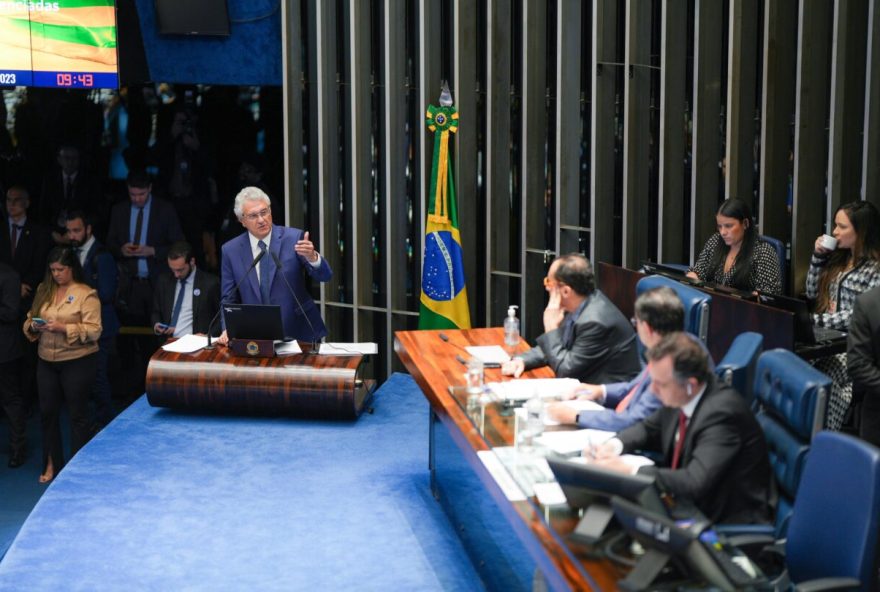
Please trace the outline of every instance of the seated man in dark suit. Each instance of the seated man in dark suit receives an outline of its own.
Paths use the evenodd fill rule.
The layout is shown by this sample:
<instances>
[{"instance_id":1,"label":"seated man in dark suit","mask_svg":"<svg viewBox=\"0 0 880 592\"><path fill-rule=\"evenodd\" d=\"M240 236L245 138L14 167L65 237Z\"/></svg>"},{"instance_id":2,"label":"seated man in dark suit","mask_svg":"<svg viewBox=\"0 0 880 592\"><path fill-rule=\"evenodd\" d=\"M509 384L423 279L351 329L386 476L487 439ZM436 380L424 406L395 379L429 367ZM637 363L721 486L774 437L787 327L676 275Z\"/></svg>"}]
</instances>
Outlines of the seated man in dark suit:
<instances>
[{"instance_id":1,"label":"seated man in dark suit","mask_svg":"<svg viewBox=\"0 0 880 592\"><path fill-rule=\"evenodd\" d=\"M526 370L548 365L553 369L557 377L569 377L596 384L629 380L640 371L635 333L629 322L610 300L595 287L595 278L589 261L582 255L576 253L559 257L551 265L544 283L550 295L543 317L545 333L538 337L536 347L502 365L502 374L519 376Z\"/></svg>"},{"instance_id":2,"label":"seated man in dark suit","mask_svg":"<svg viewBox=\"0 0 880 592\"><path fill-rule=\"evenodd\" d=\"M705 348L691 335L677 332L666 336L647 352L652 387L664 406L643 421L624 429L614 438L598 447L585 450L583 454L601 466L622 472L654 475L658 489L681 503L692 504L712 522L743 523L769 523L775 503L767 446L762 430L746 402L734 389L716 383ZM618 456L637 450L652 451L663 455L657 465L634 468Z\"/></svg>"},{"instance_id":3,"label":"seated man in dark suit","mask_svg":"<svg viewBox=\"0 0 880 592\"><path fill-rule=\"evenodd\" d=\"M155 333L163 338L207 333L209 324L219 309L220 295L220 281L216 276L202 270L197 270L193 248L189 243L181 241L172 245L168 251L167 262L171 273L164 273L159 276L154 294L154 305L152 315L153 329Z\"/></svg>"},{"instance_id":4,"label":"seated man in dark suit","mask_svg":"<svg viewBox=\"0 0 880 592\"><path fill-rule=\"evenodd\" d=\"M633 380L602 385L581 384L573 394L603 404L607 409L577 411L564 403L556 403L548 406L548 415L563 424L576 424L581 427L617 432L649 416L661 406L651 387L650 374L646 366ZM674 290L668 287L659 287L645 292L636 300L634 321L639 338L646 348L654 347L668 333L684 330L684 306Z\"/></svg>"}]
</instances>

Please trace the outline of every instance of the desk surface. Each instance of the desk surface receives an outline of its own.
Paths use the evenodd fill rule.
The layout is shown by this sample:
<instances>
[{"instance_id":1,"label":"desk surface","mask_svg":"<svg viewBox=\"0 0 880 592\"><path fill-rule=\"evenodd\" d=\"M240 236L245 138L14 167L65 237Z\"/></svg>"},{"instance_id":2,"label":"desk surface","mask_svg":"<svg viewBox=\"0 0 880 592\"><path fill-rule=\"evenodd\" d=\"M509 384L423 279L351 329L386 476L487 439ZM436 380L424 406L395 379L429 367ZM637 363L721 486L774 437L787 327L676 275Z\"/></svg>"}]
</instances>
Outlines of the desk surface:
<instances>
[{"instance_id":1,"label":"desk surface","mask_svg":"<svg viewBox=\"0 0 880 592\"><path fill-rule=\"evenodd\" d=\"M486 473L476 453L498 446L511 446L514 441L514 416L495 402L486 406L482 429L468 417L463 398L451 394L450 388L464 385L464 366L456 358L464 347L471 345L498 345L503 343L503 329L497 328L456 331L403 331L395 333L395 350L428 399L434 412L456 439L459 447L475 471L480 472L484 484L514 528L534 551L536 562L545 570L555 570L570 588L581 590L596 586L600 589L614 589L617 582L624 574L619 567L607 560L589 557L590 549L569 542L566 538L576 525L577 517L571 510L542 508L535 499L521 502L510 502ZM523 377L546 378L555 376L551 369L545 367L525 373ZM500 369L487 369L484 376L487 382L502 380ZM440 332L449 335L449 343L440 339ZM523 351L529 347L522 341L518 350Z\"/></svg>"}]
</instances>

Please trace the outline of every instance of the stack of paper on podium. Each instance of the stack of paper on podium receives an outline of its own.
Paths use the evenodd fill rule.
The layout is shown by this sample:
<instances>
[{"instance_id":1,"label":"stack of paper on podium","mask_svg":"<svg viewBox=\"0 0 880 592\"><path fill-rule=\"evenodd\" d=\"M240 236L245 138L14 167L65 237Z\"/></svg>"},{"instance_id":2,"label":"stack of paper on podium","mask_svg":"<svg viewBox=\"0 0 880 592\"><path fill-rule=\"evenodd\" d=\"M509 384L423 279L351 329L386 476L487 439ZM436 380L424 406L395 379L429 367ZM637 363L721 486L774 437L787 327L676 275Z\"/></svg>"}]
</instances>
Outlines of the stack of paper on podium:
<instances>
[{"instance_id":1,"label":"stack of paper on podium","mask_svg":"<svg viewBox=\"0 0 880 592\"><path fill-rule=\"evenodd\" d=\"M378 350L377 343L373 342L354 342L350 343L336 342L330 342L326 343L321 343L318 352L321 355L366 355L377 354Z\"/></svg>"},{"instance_id":2,"label":"stack of paper on podium","mask_svg":"<svg viewBox=\"0 0 880 592\"><path fill-rule=\"evenodd\" d=\"M517 379L501 382L491 382L486 384L487 388L500 398L509 401L526 401L536 393L543 399L559 398L570 393L580 384L578 380L570 378L550 378L548 379Z\"/></svg>"},{"instance_id":3,"label":"stack of paper on podium","mask_svg":"<svg viewBox=\"0 0 880 592\"><path fill-rule=\"evenodd\" d=\"M495 366L499 366L505 362L509 361L510 357L506 351L500 346L495 345L493 346L468 346L464 348L471 356L481 361L485 365L490 367Z\"/></svg>"},{"instance_id":4,"label":"stack of paper on podium","mask_svg":"<svg viewBox=\"0 0 880 592\"><path fill-rule=\"evenodd\" d=\"M604 410L605 408L594 401L577 399L564 401L560 404L566 406L578 412L583 411L593 411ZM544 418L544 426L557 426L561 423L551 418L545 411ZM522 407L515 408L515 413L521 421L526 421L527 411Z\"/></svg>"}]
</instances>

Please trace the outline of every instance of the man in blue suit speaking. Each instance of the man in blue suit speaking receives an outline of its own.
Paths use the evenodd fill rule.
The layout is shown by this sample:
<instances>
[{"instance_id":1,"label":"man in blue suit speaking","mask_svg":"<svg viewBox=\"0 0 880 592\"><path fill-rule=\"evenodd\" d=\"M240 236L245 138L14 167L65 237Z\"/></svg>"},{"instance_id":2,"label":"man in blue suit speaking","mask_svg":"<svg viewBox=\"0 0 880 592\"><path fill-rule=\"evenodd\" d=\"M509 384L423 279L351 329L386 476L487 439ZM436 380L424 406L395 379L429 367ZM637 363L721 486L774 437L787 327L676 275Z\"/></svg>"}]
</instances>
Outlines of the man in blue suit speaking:
<instances>
[{"instance_id":1,"label":"man in blue suit speaking","mask_svg":"<svg viewBox=\"0 0 880 592\"><path fill-rule=\"evenodd\" d=\"M248 304L280 304L285 336L306 341L319 341L327 332L317 306L308 293L303 276L303 270L316 281L325 282L332 278L332 270L324 258L316 251L307 231L299 229L273 225L270 198L258 187L244 187L235 198L234 213L247 231L222 245L221 282L222 302L230 303L237 302ZM255 268L250 270L253 261L263 250L267 251ZM226 343L228 339L225 330L219 339L220 343ZM297 298L302 307L297 306Z\"/></svg>"}]
</instances>

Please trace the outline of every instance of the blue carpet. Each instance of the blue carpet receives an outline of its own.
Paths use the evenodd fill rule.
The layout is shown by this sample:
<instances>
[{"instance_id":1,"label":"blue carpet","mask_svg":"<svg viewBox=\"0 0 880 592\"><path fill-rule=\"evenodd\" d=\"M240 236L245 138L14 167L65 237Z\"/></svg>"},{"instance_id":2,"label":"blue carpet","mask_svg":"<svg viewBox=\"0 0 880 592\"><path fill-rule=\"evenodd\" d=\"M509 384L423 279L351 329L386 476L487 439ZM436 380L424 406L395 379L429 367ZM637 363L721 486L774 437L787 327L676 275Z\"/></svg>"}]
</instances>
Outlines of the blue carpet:
<instances>
[{"instance_id":1,"label":"blue carpet","mask_svg":"<svg viewBox=\"0 0 880 592\"><path fill-rule=\"evenodd\" d=\"M242 590L347 589L368 590L478 590L483 588L457 537L429 490L427 464L428 405L409 376L395 373L376 393L374 415L366 414L354 423L268 418L241 418L187 414L151 408L142 397L83 449L43 495L0 564L0 590Z\"/></svg>"},{"instance_id":2,"label":"blue carpet","mask_svg":"<svg viewBox=\"0 0 880 592\"><path fill-rule=\"evenodd\" d=\"M8 426L5 422L0 422L0 560L2 558L30 512L41 496L47 490L46 486L38 483L38 478L41 472L40 437L39 413L35 413L27 422L27 435L29 452L25 464L13 470L7 467L8 455ZM66 421L62 424L65 428L64 437L64 442L69 442L69 432L66 428L70 423Z\"/></svg>"}]
</instances>

